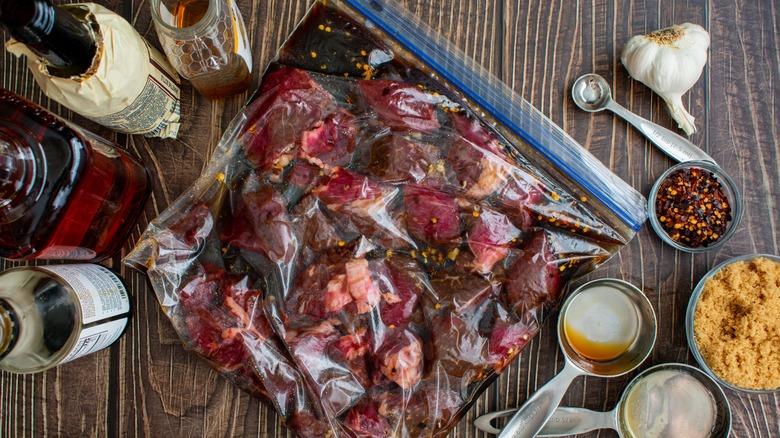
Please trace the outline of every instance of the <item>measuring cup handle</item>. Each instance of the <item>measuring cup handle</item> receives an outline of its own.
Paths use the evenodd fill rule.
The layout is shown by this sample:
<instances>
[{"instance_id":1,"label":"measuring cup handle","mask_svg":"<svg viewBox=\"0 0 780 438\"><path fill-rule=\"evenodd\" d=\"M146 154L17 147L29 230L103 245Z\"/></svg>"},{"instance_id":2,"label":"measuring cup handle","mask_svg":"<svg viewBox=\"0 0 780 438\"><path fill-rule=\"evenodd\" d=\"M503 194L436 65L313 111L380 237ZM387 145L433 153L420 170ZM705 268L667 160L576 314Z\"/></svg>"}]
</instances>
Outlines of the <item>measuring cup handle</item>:
<instances>
[{"instance_id":1,"label":"measuring cup handle","mask_svg":"<svg viewBox=\"0 0 780 438\"><path fill-rule=\"evenodd\" d=\"M537 435L558 406L572 380L583 373L567 362L563 370L546 384L535 392L522 406L502 430L498 438L531 438Z\"/></svg>"},{"instance_id":2,"label":"measuring cup handle","mask_svg":"<svg viewBox=\"0 0 780 438\"><path fill-rule=\"evenodd\" d=\"M612 100L607 106L608 109L622 117L639 130L665 153L672 158L679 162L694 161L707 161L712 163L716 163L711 157L695 145L681 136L671 131L632 113Z\"/></svg>"},{"instance_id":3,"label":"measuring cup handle","mask_svg":"<svg viewBox=\"0 0 780 438\"><path fill-rule=\"evenodd\" d=\"M571 435L583 433L599 429L617 429L616 418L616 411L602 412L593 411L588 409L573 407L559 407L548 420L544 427L537 436L542 437L553 437Z\"/></svg>"},{"instance_id":4,"label":"measuring cup handle","mask_svg":"<svg viewBox=\"0 0 780 438\"><path fill-rule=\"evenodd\" d=\"M584 433L594 430L611 428L617 430L617 422L616 411L601 412L575 407L558 407L550 417L545 425L537 436L542 437L553 437ZM491 424L493 420L513 416L518 410L510 409L486 413L475 419L474 424L479 430L493 434L498 434L502 431Z\"/></svg>"}]
</instances>

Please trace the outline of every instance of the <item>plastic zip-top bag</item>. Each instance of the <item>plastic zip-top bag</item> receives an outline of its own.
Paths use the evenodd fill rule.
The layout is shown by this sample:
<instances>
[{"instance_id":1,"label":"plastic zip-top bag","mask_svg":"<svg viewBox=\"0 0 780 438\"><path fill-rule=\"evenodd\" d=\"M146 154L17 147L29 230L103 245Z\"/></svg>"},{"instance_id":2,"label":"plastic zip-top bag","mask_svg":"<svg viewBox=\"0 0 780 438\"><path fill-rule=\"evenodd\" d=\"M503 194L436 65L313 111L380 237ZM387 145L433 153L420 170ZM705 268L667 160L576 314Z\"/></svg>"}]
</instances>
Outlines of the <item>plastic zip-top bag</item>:
<instances>
[{"instance_id":1,"label":"plastic zip-top bag","mask_svg":"<svg viewBox=\"0 0 780 438\"><path fill-rule=\"evenodd\" d=\"M160 303L185 345L231 381L274 406L289 428L302 436L444 436L488 384L523 350L539 329L545 311L557 305L569 281L607 260L632 238L645 219L645 200L527 103L391 1L317 2L286 42L264 76L257 94L226 131L214 157L195 185L152 222L126 262L147 271Z\"/></svg>"}]
</instances>

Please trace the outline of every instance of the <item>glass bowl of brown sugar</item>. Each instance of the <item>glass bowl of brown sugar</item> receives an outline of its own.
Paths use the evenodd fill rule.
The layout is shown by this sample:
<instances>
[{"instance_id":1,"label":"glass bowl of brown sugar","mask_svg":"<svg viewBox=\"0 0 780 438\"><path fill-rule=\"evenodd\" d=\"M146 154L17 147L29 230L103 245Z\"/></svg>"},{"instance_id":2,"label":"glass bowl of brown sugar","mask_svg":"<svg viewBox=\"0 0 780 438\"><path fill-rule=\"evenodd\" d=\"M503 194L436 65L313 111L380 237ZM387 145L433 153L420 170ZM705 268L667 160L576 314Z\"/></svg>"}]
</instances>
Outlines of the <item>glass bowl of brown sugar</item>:
<instances>
[{"instance_id":1,"label":"glass bowl of brown sugar","mask_svg":"<svg viewBox=\"0 0 780 438\"><path fill-rule=\"evenodd\" d=\"M714 267L699 281L690 298L685 319L686 335L690 350L701 368L723 386L739 392L752 393L780 393L780 341L776 335L780 330L780 320L776 317L780 311L780 257L768 254L751 254L730 259Z\"/></svg>"},{"instance_id":2,"label":"glass bowl of brown sugar","mask_svg":"<svg viewBox=\"0 0 780 438\"><path fill-rule=\"evenodd\" d=\"M735 232L741 219L743 211L743 202L737 187L732 178L715 163L703 161L686 161L673 166L661 175L654 184L648 198L649 220L653 229L664 242L679 250L694 253L708 251L722 246Z\"/></svg>"}]
</instances>

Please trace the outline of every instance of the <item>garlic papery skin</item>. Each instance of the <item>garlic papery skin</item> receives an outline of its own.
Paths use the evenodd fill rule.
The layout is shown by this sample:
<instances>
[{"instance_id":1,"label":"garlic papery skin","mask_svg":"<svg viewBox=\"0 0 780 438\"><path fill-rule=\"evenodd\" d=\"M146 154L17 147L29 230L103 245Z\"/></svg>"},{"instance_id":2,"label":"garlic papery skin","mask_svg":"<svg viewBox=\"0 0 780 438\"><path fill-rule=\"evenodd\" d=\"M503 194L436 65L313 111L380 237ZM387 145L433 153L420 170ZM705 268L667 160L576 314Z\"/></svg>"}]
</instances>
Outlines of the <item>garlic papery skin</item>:
<instances>
[{"instance_id":1,"label":"garlic papery skin","mask_svg":"<svg viewBox=\"0 0 780 438\"><path fill-rule=\"evenodd\" d=\"M628 40L622 52L621 61L631 76L649 87L664 99L672 116L682 130L689 136L695 133L694 117L684 108L681 96L691 89L701 75L703 68L707 61L707 52L711 39L705 29L696 24L684 23L643 35L634 36Z\"/></svg>"}]
</instances>

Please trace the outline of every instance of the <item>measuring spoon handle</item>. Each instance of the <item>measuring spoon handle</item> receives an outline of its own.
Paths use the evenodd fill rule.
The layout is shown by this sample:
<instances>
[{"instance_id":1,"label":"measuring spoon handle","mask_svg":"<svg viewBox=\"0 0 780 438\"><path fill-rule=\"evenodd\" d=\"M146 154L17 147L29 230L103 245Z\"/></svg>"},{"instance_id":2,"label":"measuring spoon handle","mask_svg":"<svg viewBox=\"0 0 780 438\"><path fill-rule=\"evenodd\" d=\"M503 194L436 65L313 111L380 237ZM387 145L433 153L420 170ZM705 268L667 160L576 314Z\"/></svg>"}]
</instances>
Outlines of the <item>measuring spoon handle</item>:
<instances>
[{"instance_id":1,"label":"measuring spoon handle","mask_svg":"<svg viewBox=\"0 0 780 438\"><path fill-rule=\"evenodd\" d=\"M599 429L617 429L617 419L615 411L599 412L577 407L558 407L550 417L545 425L537 436L542 437L553 437L584 433ZM511 417L518 410L510 409L485 414L475 419L474 424L478 429L488 433L497 434L502 431L491 424L493 419Z\"/></svg>"},{"instance_id":2,"label":"measuring spoon handle","mask_svg":"<svg viewBox=\"0 0 780 438\"><path fill-rule=\"evenodd\" d=\"M538 434L557 407L574 378L583 373L567 361L563 370L546 384L535 392L520 408L501 432L498 438L532 438Z\"/></svg>"},{"instance_id":3,"label":"measuring spoon handle","mask_svg":"<svg viewBox=\"0 0 780 438\"><path fill-rule=\"evenodd\" d=\"M692 161L707 161L712 163L716 163L711 157L695 145L681 136L671 131L645 119L629 111L617 103L613 99L607 104L606 108L623 118L639 130L651 141L661 149L666 154L679 162Z\"/></svg>"},{"instance_id":4,"label":"measuring spoon handle","mask_svg":"<svg viewBox=\"0 0 780 438\"><path fill-rule=\"evenodd\" d=\"M537 436L542 437L553 437L584 433L594 430L601 429L613 429L617 430L616 417L616 411L603 412L599 412L577 407L559 407L550 418Z\"/></svg>"}]
</instances>

